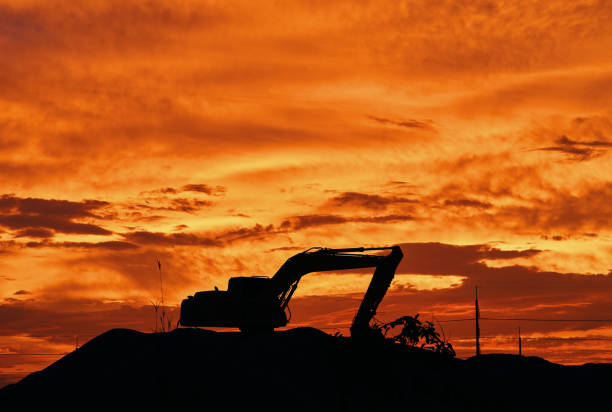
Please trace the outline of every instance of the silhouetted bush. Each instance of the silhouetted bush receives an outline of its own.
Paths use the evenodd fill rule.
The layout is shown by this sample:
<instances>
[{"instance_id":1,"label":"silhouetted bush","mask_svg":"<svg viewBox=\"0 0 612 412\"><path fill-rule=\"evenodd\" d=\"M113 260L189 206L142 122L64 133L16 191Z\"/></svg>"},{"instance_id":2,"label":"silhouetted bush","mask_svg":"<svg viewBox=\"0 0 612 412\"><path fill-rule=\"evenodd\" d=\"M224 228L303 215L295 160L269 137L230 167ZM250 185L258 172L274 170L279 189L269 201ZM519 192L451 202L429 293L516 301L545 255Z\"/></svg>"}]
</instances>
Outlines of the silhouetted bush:
<instances>
[{"instance_id":1,"label":"silhouetted bush","mask_svg":"<svg viewBox=\"0 0 612 412\"><path fill-rule=\"evenodd\" d=\"M374 325L374 328L378 330L388 339L407 346L418 347L436 352L446 356L453 357L456 355L452 345L439 335L435 330L434 324L426 320L424 324L418 319L419 313L414 316L404 316L387 323ZM400 331L397 335L389 337L388 333L397 327L401 327Z\"/></svg>"}]
</instances>

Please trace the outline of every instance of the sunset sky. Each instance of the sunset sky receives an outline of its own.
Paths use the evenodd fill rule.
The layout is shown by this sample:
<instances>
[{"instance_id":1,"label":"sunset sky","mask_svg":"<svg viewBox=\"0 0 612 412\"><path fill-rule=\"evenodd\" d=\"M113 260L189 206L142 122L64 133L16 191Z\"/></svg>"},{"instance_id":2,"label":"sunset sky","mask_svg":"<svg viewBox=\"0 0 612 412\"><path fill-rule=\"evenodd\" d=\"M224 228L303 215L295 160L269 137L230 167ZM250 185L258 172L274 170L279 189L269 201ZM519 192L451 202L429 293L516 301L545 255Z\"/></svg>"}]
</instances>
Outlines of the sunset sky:
<instances>
[{"instance_id":1,"label":"sunset sky","mask_svg":"<svg viewBox=\"0 0 612 412\"><path fill-rule=\"evenodd\" d=\"M482 317L557 319L612 319L612 3L604 1L333 1L258 2L153 0L145 2L44 0L0 0L0 241L0 387L60 358L19 354L64 353L111 328L122 327L151 332L156 326L151 302L160 300L160 279L155 260L161 260L166 303L174 309L188 295L217 286L224 290L231 275L272 275L289 256L314 246L342 247L401 245L405 255L389 293L379 307L378 321L419 313L423 320L450 320L474 317L474 285L478 285ZM612 322L481 321L482 352L517 353L517 328L521 326L524 353L567 364L612 361ZM369 271L305 276L292 300L292 326L310 325L345 334L370 279ZM446 336L463 358L474 355L474 323L442 322Z\"/></svg>"}]
</instances>

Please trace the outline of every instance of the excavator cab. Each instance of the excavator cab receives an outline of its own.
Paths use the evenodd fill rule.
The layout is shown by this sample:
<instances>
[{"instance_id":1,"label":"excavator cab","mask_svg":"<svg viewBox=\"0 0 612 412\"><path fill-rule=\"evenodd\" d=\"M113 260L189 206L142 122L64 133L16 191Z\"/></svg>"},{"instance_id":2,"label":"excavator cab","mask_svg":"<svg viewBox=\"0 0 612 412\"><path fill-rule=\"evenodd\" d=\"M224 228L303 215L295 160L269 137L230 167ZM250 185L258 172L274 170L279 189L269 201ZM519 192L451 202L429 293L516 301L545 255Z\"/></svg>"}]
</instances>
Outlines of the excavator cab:
<instances>
[{"instance_id":1,"label":"excavator cab","mask_svg":"<svg viewBox=\"0 0 612 412\"><path fill-rule=\"evenodd\" d=\"M255 276L253 277L231 277L228 283L228 290L200 291L184 300L181 305L180 324L184 326L229 327L236 327L243 331L270 330L276 327L281 327L287 325L287 317L277 302L272 298L270 287L271 279L267 277Z\"/></svg>"},{"instance_id":2,"label":"excavator cab","mask_svg":"<svg viewBox=\"0 0 612 412\"><path fill-rule=\"evenodd\" d=\"M242 331L270 331L275 328L285 326L289 320L285 312L288 308L288 304L302 276L310 272L375 267L375 272L351 327L351 336L364 336L370 333L369 323L391 283L398 265L403 256L399 246L391 247L334 249L322 248L312 248L290 257L271 278L258 276L250 277L233 277L228 281L228 290L216 290L198 292L184 300L181 305L180 324L184 326L207 327L231 327L238 328ZM359 253L366 251L380 251L391 250L388 255Z\"/></svg>"}]
</instances>

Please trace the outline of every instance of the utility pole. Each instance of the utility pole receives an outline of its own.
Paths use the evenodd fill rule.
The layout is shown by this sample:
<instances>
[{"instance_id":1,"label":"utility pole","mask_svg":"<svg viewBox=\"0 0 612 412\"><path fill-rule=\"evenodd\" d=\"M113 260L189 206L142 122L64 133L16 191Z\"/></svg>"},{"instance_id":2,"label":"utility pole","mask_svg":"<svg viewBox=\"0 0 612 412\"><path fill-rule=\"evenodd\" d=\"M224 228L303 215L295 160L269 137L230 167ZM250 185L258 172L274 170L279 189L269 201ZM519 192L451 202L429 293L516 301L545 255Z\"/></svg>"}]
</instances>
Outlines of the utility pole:
<instances>
[{"instance_id":1,"label":"utility pole","mask_svg":"<svg viewBox=\"0 0 612 412\"><path fill-rule=\"evenodd\" d=\"M480 348L480 336L479 319L480 315L479 308L477 293L477 286L475 286L475 319L476 325L475 323L476 335L476 356L480 356L481 353Z\"/></svg>"},{"instance_id":2,"label":"utility pole","mask_svg":"<svg viewBox=\"0 0 612 412\"><path fill-rule=\"evenodd\" d=\"M520 330L520 325L518 328L518 340L519 356L522 356L522 346Z\"/></svg>"}]
</instances>

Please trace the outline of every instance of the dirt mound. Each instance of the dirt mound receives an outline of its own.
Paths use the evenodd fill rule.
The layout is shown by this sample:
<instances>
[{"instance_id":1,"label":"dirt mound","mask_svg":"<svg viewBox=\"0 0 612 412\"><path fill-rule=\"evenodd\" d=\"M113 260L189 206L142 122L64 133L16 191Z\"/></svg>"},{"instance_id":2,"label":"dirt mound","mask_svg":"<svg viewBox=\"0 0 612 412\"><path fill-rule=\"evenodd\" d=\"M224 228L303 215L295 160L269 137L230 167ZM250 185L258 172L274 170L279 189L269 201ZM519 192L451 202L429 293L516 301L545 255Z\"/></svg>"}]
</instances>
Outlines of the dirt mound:
<instances>
[{"instance_id":1,"label":"dirt mound","mask_svg":"<svg viewBox=\"0 0 612 412\"><path fill-rule=\"evenodd\" d=\"M605 399L604 386L612 375L612 364L572 367L553 364L542 359L507 355L486 355L468 360L448 359L426 351L408 348L387 342L357 342L345 337L334 337L312 328L300 328L268 334L245 334L182 328L163 334L147 334L125 329L115 329L104 333L48 367L0 390L0 402L4 405L60 407L64 410L107 407L125 409L133 407L154 409L188 407L206 410L360 411L397 410L519 410L584 407L586 403Z\"/></svg>"}]
</instances>

